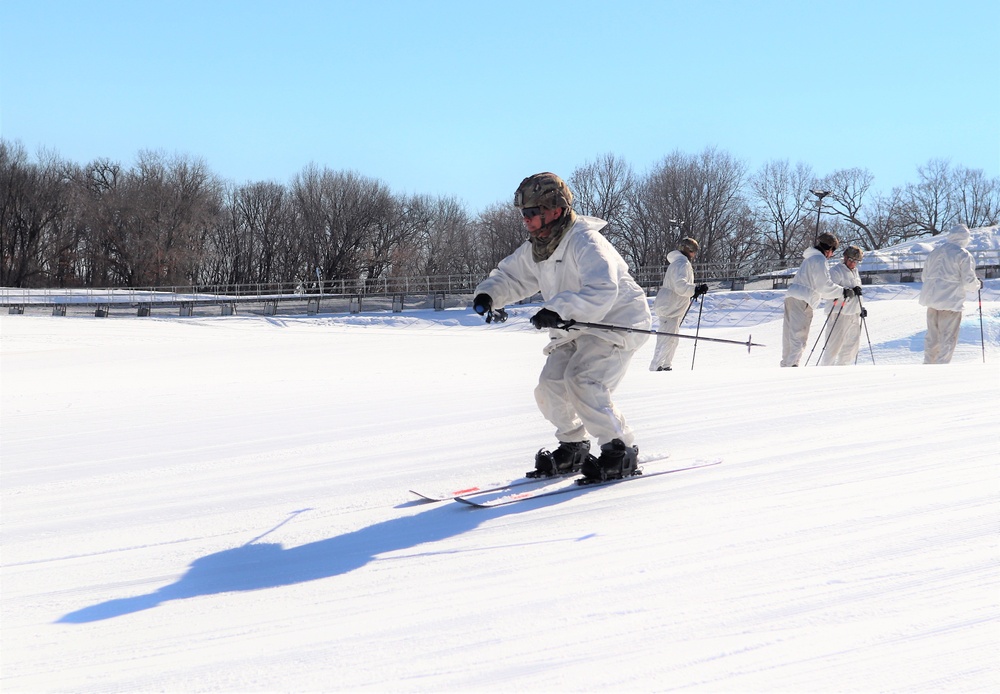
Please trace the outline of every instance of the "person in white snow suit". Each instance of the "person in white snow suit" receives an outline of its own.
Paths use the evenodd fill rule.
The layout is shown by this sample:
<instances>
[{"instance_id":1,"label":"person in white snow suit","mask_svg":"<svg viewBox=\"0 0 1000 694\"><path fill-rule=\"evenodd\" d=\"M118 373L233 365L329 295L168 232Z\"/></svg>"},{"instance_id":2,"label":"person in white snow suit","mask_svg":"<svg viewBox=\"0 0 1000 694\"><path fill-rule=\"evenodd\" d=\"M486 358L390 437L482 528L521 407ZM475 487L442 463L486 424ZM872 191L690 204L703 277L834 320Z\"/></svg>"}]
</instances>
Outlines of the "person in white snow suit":
<instances>
[{"instance_id":1,"label":"person in white snow suit","mask_svg":"<svg viewBox=\"0 0 1000 694\"><path fill-rule=\"evenodd\" d=\"M648 338L647 334L587 328L571 328L573 322L596 322L649 331L652 321L645 293L631 275L626 262L600 231L606 224L605 220L576 214L572 207L572 194L563 179L547 171L524 178L515 193L514 204L521 211L529 239L501 262L476 289L472 308L490 322L495 309L541 293L544 306L529 319L536 329L548 329L550 340L543 352L547 355L535 392L535 400L543 416L554 425L559 446L553 451L539 451L531 477L581 471L590 479L611 479L631 475L636 469L638 450L634 445L634 434L612 400L612 394L623 378L634 354ZM597 438L601 456L590 455L590 435Z\"/></svg>"},{"instance_id":2,"label":"person in white snow suit","mask_svg":"<svg viewBox=\"0 0 1000 694\"><path fill-rule=\"evenodd\" d=\"M803 254L803 262L794 276L787 290L784 302L782 357L780 364L783 367L797 367L807 344L814 311L824 299L842 299L853 292L833 283L827 265L827 261L840 244L834 235L827 233L819 234L815 246L806 249Z\"/></svg>"},{"instance_id":3,"label":"person in white snow suit","mask_svg":"<svg viewBox=\"0 0 1000 694\"><path fill-rule=\"evenodd\" d=\"M965 224L957 224L950 229L946 241L930 252L925 262L922 275L923 284L919 297L919 303L927 308L927 330L924 343L924 364L945 364L950 362L958 341L966 292L976 291L982 287L982 283L975 274L975 260L966 248L971 240L971 233Z\"/></svg>"},{"instance_id":4,"label":"person in white snow suit","mask_svg":"<svg viewBox=\"0 0 1000 694\"><path fill-rule=\"evenodd\" d=\"M682 321L692 302L708 291L708 284L695 285L692 263L699 250L699 243L694 239L687 237L680 241L676 250L670 252L667 257L668 265L661 287L654 301L653 310L659 320L658 330L662 332L678 333ZM659 335L657 339L649 371L672 371L672 360L678 346L680 338L667 335Z\"/></svg>"},{"instance_id":5,"label":"person in white snow suit","mask_svg":"<svg viewBox=\"0 0 1000 694\"><path fill-rule=\"evenodd\" d=\"M863 252L859 247L851 245L845 249L842 263L835 265L830 271L831 280L836 284L852 291L851 295L845 297L842 301L829 303L826 308L827 316L824 344L825 348L820 359L820 365L854 365L860 345L861 324L862 318L868 314L863 308L860 299L862 295L861 280L857 267L863 257Z\"/></svg>"}]
</instances>

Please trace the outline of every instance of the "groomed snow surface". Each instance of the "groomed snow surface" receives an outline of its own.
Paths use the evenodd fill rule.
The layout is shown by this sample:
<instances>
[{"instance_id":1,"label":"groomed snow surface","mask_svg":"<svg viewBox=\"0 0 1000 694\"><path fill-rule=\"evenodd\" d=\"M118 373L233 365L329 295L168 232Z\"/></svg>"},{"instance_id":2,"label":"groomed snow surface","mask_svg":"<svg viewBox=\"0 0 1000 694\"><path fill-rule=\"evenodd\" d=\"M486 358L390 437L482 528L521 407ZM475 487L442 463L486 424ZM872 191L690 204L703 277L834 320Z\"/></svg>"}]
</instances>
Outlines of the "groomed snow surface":
<instances>
[{"instance_id":1,"label":"groomed snow surface","mask_svg":"<svg viewBox=\"0 0 1000 694\"><path fill-rule=\"evenodd\" d=\"M713 292L705 298L700 334L763 343L762 349L703 342L682 341L671 373L650 373L653 339L638 353L615 399L635 429L641 454L669 453L676 463L721 455L723 465L490 509L417 501L408 489L448 487L522 474L555 438L532 400L546 337L527 322L537 306L512 306L507 323L487 326L469 310L288 317L140 318L0 317L2 380L2 628L0 689L5 692L406 691L1000 692L1000 280L987 280L981 305L969 294L959 346L951 365L922 366L924 309L915 302L919 284L867 286L864 299L869 315L857 367L812 367L779 369L782 292ZM683 330L694 334L698 310L691 311ZM817 312L810 348L825 316Z\"/></svg>"}]
</instances>

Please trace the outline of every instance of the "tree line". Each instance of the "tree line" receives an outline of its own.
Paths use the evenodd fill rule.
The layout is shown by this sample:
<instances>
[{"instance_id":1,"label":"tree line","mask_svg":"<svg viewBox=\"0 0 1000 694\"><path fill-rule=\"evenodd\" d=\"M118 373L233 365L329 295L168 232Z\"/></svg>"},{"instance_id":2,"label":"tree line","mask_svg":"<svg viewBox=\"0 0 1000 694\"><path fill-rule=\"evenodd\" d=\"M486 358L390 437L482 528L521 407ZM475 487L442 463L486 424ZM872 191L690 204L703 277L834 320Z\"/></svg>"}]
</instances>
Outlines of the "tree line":
<instances>
[{"instance_id":1,"label":"tree line","mask_svg":"<svg viewBox=\"0 0 1000 694\"><path fill-rule=\"evenodd\" d=\"M11 287L123 287L208 285L452 275L483 276L526 239L519 213L506 201L472 213L453 196L397 195L382 181L354 172L307 165L286 184L264 181L237 184L220 180L201 159L144 150L130 167L104 158L80 165L46 152L30 159L21 143L0 139L0 285ZM577 212L606 219L605 233L633 268L660 266L681 237L690 236L701 242L700 262L765 266L797 265L802 250L812 244L818 227L866 249L877 249L912 238L940 233L959 220L973 227L997 224L1000 217L1000 180L938 158L917 169L916 181L882 194L873 188L874 176L864 168L851 168L818 177L806 164L774 160L751 172L744 161L709 147L696 155L674 151L641 175L623 158L608 153L584 164L567 176Z\"/></svg>"}]
</instances>

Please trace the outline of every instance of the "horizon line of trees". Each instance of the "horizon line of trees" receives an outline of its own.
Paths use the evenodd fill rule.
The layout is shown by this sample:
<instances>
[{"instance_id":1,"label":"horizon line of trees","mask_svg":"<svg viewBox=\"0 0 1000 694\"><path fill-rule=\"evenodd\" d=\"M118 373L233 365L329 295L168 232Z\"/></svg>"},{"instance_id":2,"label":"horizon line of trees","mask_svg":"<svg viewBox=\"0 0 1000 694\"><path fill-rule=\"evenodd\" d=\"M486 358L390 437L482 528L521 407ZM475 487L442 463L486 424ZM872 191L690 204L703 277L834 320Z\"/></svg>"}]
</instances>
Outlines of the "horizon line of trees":
<instances>
[{"instance_id":1,"label":"horizon line of trees","mask_svg":"<svg viewBox=\"0 0 1000 694\"><path fill-rule=\"evenodd\" d=\"M472 214L453 196L397 195L382 181L356 173L308 164L286 184L264 181L236 184L219 179L201 159L142 150L131 168L105 158L79 165L44 151L31 161L21 143L0 139L0 287L127 287L235 284L452 275L483 276L526 239L520 215L510 204L496 203ZM842 241L871 251L917 237L940 234L959 221L973 227L996 225L1000 219L1000 179L936 158L917 168L917 180L886 193L873 190L874 176L864 168L841 169L820 177L806 164L773 159L751 173L746 163L714 147L693 155L674 150L642 175L615 154L605 154L576 168L566 179L573 192L576 212L606 219L605 234L634 269L663 265L681 237L690 236L700 241L699 263L792 265L820 231L832 232Z\"/></svg>"}]
</instances>

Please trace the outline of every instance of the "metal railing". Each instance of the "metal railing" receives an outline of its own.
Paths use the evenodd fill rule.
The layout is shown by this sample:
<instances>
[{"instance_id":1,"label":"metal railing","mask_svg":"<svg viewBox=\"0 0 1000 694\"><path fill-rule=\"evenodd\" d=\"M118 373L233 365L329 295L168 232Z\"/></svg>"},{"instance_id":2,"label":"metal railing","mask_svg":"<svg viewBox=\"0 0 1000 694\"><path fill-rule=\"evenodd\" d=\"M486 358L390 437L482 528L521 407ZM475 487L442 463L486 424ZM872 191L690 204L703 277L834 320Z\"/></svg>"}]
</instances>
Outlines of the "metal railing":
<instances>
[{"instance_id":1,"label":"metal railing","mask_svg":"<svg viewBox=\"0 0 1000 694\"><path fill-rule=\"evenodd\" d=\"M451 275L328 280L324 281L117 288L0 288L0 307L45 306L94 306L167 307L253 303L316 302L332 299L352 300L360 307L362 298L436 296L435 305L441 304L440 296L470 295L483 277L465 274ZM798 264L785 268L772 261L768 263L694 263L697 281L715 282L736 290L749 282L772 279L777 288L794 273ZM899 256L872 250L857 268L862 276L870 279L881 276L887 282L918 281L927 253L909 253ZM980 275L988 278L1000 276L1000 249L972 251ZM639 284L651 292L661 285L667 265L639 267L634 274Z\"/></svg>"}]
</instances>

